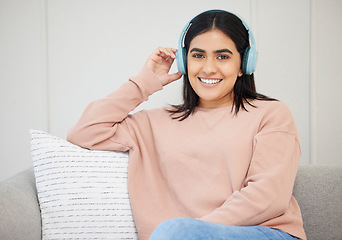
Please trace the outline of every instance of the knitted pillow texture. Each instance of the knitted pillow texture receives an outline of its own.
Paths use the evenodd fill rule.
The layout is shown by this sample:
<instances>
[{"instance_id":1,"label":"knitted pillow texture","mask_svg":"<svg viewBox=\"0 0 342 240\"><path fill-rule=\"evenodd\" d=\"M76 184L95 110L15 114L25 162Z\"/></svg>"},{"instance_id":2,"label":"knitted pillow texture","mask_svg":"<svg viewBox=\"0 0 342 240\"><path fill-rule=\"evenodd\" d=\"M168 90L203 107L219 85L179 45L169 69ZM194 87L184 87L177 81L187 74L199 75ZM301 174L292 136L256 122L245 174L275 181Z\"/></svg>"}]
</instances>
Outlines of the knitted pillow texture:
<instances>
[{"instance_id":1,"label":"knitted pillow texture","mask_svg":"<svg viewBox=\"0 0 342 240\"><path fill-rule=\"evenodd\" d=\"M31 136L31 152L35 175L38 198L41 212L42 224L42 239L138 239L136 230L131 210L127 186L128 156L127 152L97 151L84 149L64 140L39 130L30 130Z\"/></svg>"}]
</instances>

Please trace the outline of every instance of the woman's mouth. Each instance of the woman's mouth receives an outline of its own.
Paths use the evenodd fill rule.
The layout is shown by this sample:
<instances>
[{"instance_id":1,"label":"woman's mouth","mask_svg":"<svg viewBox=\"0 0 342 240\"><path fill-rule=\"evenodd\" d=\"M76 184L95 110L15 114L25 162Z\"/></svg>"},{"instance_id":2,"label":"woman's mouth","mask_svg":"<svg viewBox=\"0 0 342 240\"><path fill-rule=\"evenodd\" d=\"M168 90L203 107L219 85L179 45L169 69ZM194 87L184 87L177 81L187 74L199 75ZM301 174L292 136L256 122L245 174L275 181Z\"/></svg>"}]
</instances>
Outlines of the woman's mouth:
<instances>
[{"instance_id":1,"label":"woman's mouth","mask_svg":"<svg viewBox=\"0 0 342 240\"><path fill-rule=\"evenodd\" d=\"M209 85L214 85L219 83L224 79L210 78L198 78L201 82Z\"/></svg>"}]
</instances>

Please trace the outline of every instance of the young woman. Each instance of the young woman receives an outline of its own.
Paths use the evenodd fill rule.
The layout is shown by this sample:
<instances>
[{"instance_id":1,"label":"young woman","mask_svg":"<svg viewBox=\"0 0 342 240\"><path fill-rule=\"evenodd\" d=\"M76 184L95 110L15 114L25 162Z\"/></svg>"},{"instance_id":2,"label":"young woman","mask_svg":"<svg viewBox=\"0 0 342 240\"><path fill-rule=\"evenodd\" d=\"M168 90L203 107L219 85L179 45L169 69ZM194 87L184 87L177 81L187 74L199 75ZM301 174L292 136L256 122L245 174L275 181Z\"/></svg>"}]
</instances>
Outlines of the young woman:
<instances>
[{"instance_id":1,"label":"young woman","mask_svg":"<svg viewBox=\"0 0 342 240\"><path fill-rule=\"evenodd\" d=\"M181 37L182 46L177 54L184 54L184 85L183 89L184 101L181 105L139 112L132 115L128 114L152 94L172 82L181 78L181 73L168 74L176 56L177 50L172 48L159 48L152 53L140 73L105 98L92 102L86 109L77 124L69 131L68 141L90 149L129 151L130 158L128 184L132 209L140 240L153 239L169 240L189 239L306 239L299 207L292 194L292 190L300 158L300 146L297 129L290 111L284 103L267 97L256 92L252 70L246 68L245 51L249 49L249 41L250 35L246 25L234 14L220 10L211 10L196 16L187 26Z\"/></svg>"}]
</instances>

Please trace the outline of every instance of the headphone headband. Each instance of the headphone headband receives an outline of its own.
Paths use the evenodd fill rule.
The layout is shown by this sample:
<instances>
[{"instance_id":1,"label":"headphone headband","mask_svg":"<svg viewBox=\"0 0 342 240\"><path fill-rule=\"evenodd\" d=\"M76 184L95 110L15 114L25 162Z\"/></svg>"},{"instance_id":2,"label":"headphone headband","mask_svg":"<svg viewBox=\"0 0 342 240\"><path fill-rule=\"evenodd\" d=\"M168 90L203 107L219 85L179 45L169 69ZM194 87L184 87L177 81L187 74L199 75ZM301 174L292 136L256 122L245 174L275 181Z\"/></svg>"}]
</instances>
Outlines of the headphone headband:
<instances>
[{"instance_id":1,"label":"headphone headband","mask_svg":"<svg viewBox=\"0 0 342 240\"><path fill-rule=\"evenodd\" d=\"M225 12L230 13L234 15L239 18L248 32L250 41L250 47L246 47L242 60L242 65L241 69L244 74L250 75L255 71L257 58L258 53L257 53L255 45L255 41L252 33L245 21L235 14L232 13L224 10L215 9L213 10L209 10L201 13L197 15L188 22L183 29L180 36L178 44L178 50L176 54L177 65L178 69L182 74L186 74L187 72L187 54L185 46L185 39L186 35L192 24L192 21L198 16L203 13L210 12Z\"/></svg>"}]
</instances>

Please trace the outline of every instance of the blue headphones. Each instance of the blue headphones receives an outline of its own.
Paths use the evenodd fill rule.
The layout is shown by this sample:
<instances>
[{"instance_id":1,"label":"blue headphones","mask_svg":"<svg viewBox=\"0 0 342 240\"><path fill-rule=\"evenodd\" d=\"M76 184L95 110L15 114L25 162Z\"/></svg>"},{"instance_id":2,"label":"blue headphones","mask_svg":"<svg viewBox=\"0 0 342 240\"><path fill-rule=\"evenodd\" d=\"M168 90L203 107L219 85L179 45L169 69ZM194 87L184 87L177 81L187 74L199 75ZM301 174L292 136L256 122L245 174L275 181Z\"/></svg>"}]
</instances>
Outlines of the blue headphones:
<instances>
[{"instance_id":1,"label":"blue headphones","mask_svg":"<svg viewBox=\"0 0 342 240\"><path fill-rule=\"evenodd\" d=\"M258 52L256 51L255 42L253 35L247 24L239 17L237 16L242 22L244 26L248 32L250 40L250 44L251 46L246 48L242 59L242 72L247 75L251 75L255 70L256 66ZM186 74L187 72L187 52L185 46L185 42L184 44L186 34L191 26L192 24L193 19L194 19L199 15L197 15L187 23L180 35L178 46L178 50L176 54L177 65L178 69L182 74ZM224 10L208 10L210 11L205 11L208 12L228 12Z\"/></svg>"}]
</instances>

